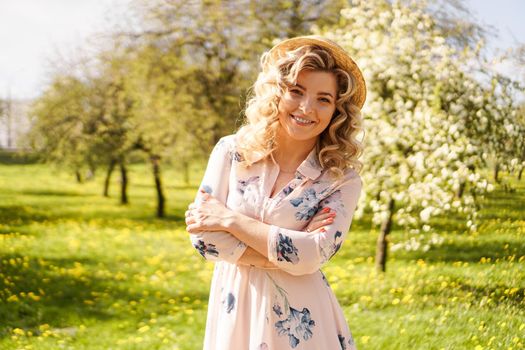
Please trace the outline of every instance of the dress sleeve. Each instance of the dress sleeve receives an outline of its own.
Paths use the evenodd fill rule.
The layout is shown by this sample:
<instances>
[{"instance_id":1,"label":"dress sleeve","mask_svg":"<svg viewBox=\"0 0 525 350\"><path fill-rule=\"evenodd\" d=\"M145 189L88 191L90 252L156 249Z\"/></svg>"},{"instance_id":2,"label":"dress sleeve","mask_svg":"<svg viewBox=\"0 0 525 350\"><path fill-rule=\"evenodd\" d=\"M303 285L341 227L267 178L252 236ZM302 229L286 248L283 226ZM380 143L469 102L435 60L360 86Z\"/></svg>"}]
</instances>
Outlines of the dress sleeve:
<instances>
[{"instance_id":1,"label":"dress sleeve","mask_svg":"<svg viewBox=\"0 0 525 350\"><path fill-rule=\"evenodd\" d=\"M210 156L203 180L199 188L212 195L220 201L225 204L227 199L229 188L229 180L232 162L232 153L234 150L233 135L222 137L215 146ZM200 232L197 234L190 234L190 238L193 246L206 260L215 261L226 261L230 263L235 263L242 255L247 248L246 244L242 242L229 233L222 231L216 232ZM197 201L199 194L197 194Z\"/></svg>"},{"instance_id":2,"label":"dress sleeve","mask_svg":"<svg viewBox=\"0 0 525 350\"><path fill-rule=\"evenodd\" d=\"M328 207L335 211L336 215L332 224L325 227L325 232L309 233L311 232L293 230L271 225L268 236L268 259L279 268L293 275L301 275L314 273L333 256L337 253L346 237L357 205L362 186L362 179L353 170L346 174L344 179L329 196L320 202L318 210Z\"/></svg>"}]
</instances>

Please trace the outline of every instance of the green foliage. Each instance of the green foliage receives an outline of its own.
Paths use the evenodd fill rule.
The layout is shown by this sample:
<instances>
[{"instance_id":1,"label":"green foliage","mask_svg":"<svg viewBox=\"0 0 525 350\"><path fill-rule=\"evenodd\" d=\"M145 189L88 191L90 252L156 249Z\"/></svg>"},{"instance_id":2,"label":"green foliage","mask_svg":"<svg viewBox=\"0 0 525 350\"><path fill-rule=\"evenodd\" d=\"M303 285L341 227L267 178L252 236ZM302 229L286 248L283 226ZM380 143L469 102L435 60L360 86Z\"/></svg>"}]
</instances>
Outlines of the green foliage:
<instances>
[{"instance_id":1,"label":"green foliage","mask_svg":"<svg viewBox=\"0 0 525 350\"><path fill-rule=\"evenodd\" d=\"M184 227L184 210L195 194L203 169L201 165L192 169L190 186L186 186L179 172L166 169L166 187L171 216L162 220L151 218L154 188L147 169L142 165L131 166L132 180L130 192L135 200L128 206L115 206L115 199L99 197L100 183L91 182L80 185L72 183L69 175L44 165L0 165L0 350L30 347L41 350L63 348L84 349L201 349L212 264L206 263L192 247ZM462 217L435 217L433 224L444 238L443 244L427 251L392 251L387 275L377 275L373 264L375 232L370 232L370 215L354 221L349 238L335 258L323 269L342 306L359 349L520 349L525 345L519 336L525 328L525 257L523 209L525 205L525 185L508 178L517 189L517 193L506 193L498 186L481 205L479 230L474 234L465 228ZM390 235L394 243L405 240L403 231L395 231Z\"/></svg>"},{"instance_id":2,"label":"green foliage","mask_svg":"<svg viewBox=\"0 0 525 350\"><path fill-rule=\"evenodd\" d=\"M0 164L32 164L37 162L37 156L31 153L19 152L14 152L10 151L0 150Z\"/></svg>"}]
</instances>

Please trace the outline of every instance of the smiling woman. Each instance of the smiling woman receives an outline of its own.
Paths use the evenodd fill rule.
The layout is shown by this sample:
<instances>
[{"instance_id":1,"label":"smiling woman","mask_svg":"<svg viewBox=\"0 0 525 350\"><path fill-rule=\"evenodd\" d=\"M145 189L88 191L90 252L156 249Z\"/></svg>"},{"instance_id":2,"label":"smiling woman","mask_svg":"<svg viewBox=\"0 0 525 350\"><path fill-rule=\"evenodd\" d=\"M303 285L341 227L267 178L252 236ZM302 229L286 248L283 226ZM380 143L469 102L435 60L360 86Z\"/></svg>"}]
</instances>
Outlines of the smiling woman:
<instances>
[{"instance_id":1,"label":"smiling woman","mask_svg":"<svg viewBox=\"0 0 525 350\"><path fill-rule=\"evenodd\" d=\"M305 71L299 73L297 80L297 84L288 88L282 98L279 104L279 122L282 128L279 129L280 133L285 133L291 138L298 141L302 141L311 140L312 144L315 144L317 136L327 127L335 110L335 103L334 96L336 96L337 86L336 79L333 73L321 71Z\"/></svg>"},{"instance_id":2,"label":"smiling woman","mask_svg":"<svg viewBox=\"0 0 525 350\"><path fill-rule=\"evenodd\" d=\"M236 134L222 138L214 148L197 198L186 213L186 224L194 247L206 259L216 262L210 293L204 349L249 349L355 349L353 338L337 300L320 268L337 253L347 235L362 187L359 158L363 147L355 136L362 130L360 110L365 100L366 91L363 78L354 61L336 44L324 38L311 36L290 39L282 42L261 57L262 70L254 86L254 95L248 102L246 112L247 122Z\"/></svg>"}]
</instances>

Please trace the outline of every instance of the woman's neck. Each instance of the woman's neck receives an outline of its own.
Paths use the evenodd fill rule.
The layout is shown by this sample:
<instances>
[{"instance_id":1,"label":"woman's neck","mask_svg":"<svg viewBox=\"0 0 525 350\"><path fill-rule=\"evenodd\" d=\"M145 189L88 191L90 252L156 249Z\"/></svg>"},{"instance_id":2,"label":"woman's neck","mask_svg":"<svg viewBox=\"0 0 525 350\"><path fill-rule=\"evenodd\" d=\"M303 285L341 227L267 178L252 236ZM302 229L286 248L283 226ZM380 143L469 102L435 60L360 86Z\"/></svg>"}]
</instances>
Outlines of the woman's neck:
<instances>
[{"instance_id":1,"label":"woman's neck","mask_svg":"<svg viewBox=\"0 0 525 350\"><path fill-rule=\"evenodd\" d=\"M282 130L277 132L277 149L274 151L273 156L279 167L285 171L295 170L306 158L316 144L316 139L301 141L290 139Z\"/></svg>"}]
</instances>

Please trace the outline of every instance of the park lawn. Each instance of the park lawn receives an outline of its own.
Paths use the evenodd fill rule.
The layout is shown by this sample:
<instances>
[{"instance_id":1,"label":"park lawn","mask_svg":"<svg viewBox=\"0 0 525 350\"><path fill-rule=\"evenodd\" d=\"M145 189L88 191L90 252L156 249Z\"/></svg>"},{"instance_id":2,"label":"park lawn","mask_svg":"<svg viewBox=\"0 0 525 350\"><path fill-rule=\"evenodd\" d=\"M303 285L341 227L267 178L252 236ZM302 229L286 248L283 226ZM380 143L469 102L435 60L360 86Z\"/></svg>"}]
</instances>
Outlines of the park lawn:
<instances>
[{"instance_id":1,"label":"park lawn","mask_svg":"<svg viewBox=\"0 0 525 350\"><path fill-rule=\"evenodd\" d=\"M187 186L175 170L165 170L164 181L168 202L166 219L155 219L155 194L149 168L143 165L133 165L130 173L129 206L120 206L117 199L118 182L115 175L111 189L112 198L101 197L102 177L77 185L72 176L45 165L0 165L0 349L201 349L205 323L208 290L214 264L204 261L192 247L184 230L183 212L194 194L203 169L192 169L194 182ZM517 189L514 193L505 192L499 184L483 203L479 232L470 234L456 217L436 221L445 240L427 252L390 252L386 275L377 274L374 269L375 230L371 230L368 216L353 222L351 232L338 255L323 269L342 306L359 349L475 349L523 349L525 342L525 180L519 182L504 173L506 181ZM390 238L394 243L404 236L395 230Z\"/></svg>"}]
</instances>

